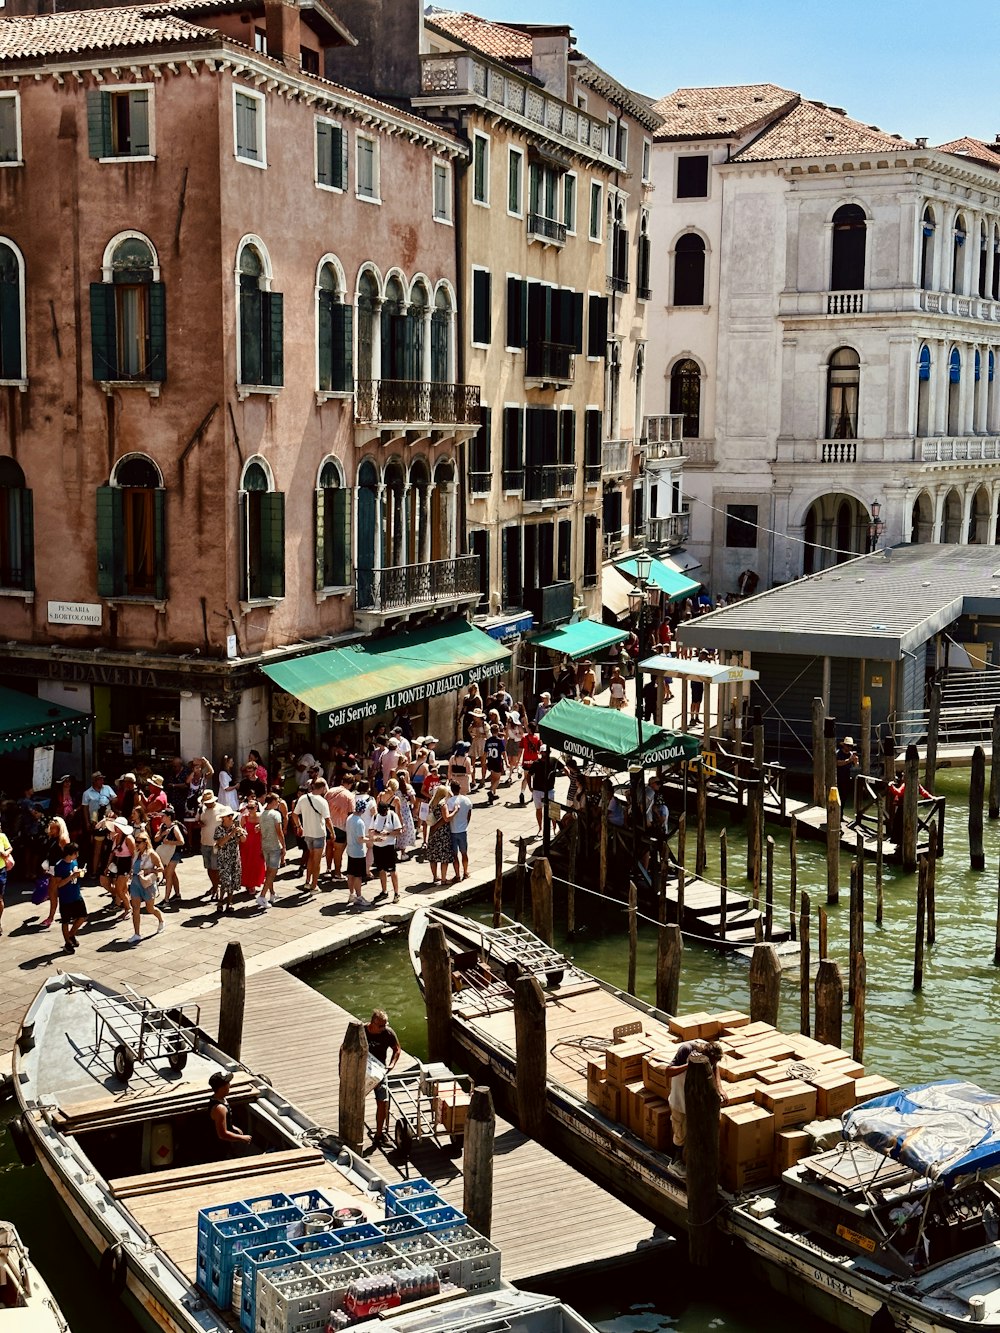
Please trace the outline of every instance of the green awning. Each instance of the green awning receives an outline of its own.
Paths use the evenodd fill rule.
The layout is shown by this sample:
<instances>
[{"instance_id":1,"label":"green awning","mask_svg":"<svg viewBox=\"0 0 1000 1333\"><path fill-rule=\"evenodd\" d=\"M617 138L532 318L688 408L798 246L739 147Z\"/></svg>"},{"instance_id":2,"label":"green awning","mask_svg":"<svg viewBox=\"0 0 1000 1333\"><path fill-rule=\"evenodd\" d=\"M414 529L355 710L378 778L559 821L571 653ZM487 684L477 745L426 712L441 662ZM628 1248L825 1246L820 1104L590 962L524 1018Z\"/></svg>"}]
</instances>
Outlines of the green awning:
<instances>
[{"instance_id":1,"label":"green awning","mask_svg":"<svg viewBox=\"0 0 1000 1333\"><path fill-rule=\"evenodd\" d=\"M86 733L92 721L91 715L16 690L0 687L0 752L9 752L27 748L51 745L58 741Z\"/></svg>"},{"instance_id":2,"label":"green awning","mask_svg":"<svg viewBox=\"0 0 1000 1333\"><path fill-rule=\"evenodd\" d=\"M265 674L280 688L295 696L318 714L320 730L336 728L404 708L502 673L511 657L510 651L463 619L412 630L381 639L373 639L261 667Z\"/></svg>"},{"instance_id":3,"label":"green awning","mask_svg":"<svg viewBox=\"0 0 1000 1333\"><path fill-rule=\"evenodd\" d=\"M611 708L586 705L570 699L563 699L547 712L539 725L539 732L546 743L569 755L619 771L632 764L639 763L646 767L672 763L694 757L700 749L697 737L672 732L651 723L642 722L642 745L640 750L636 720Z\"/></svg>"},{"instance_id":4,"label":"green awning","mask_svg":"<svg viewBox=\"0 0 1000 1333\"><path fill-rule=\"evenodd\" d=\"M675 602L697 595L701 585L671 568L659 560L651 558L648 581L666 594L668 601ZM638 575L635 557L617 563L616 567L631 578L636 579Z\"/></svg>"},{"instance_id":5,"label":"green awning","mask_svg":"<svg viewBox=\"0 0 1000 1333\"><path fill-rule=\"evenodd\" d=\"M628 632L615 629L592 620L583 620L540 635L530 640L533 646L547 649L566 655L573 660L587 657L620 642L628 637Z\"/></svg>"}]
</instances>

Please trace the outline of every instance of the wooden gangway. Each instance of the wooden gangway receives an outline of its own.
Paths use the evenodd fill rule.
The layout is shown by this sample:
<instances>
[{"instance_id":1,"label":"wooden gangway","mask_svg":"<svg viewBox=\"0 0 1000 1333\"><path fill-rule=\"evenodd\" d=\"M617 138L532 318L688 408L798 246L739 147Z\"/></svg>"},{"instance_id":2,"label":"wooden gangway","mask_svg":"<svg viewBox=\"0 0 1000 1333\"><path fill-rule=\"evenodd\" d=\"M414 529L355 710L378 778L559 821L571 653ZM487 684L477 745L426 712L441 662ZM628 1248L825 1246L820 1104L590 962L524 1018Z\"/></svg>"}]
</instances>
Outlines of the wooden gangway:
<instances>
[{"instance_id":1,"label":"wooden gangway","mask_svg":"<svg viewBox=\"0 0 1000 1333\"><path fill-rule=\"evenodd\" d=\"M672 1244L662 1230L498 1116L496 1124L492 1239L502 1250L502 1275L510 1281L557 1280L575 1272L624 1264L647 1252ZM321 1124L335 1130L338 1122L338 1054L351 1014L281 968L273 968L248 978L242 1057L251 1068L270 1077L282 1093ZM464 1187L461 1154L448 1153L424 1141L406 1159L395 1151L368 1150L365 1155L380 1174L392 1181L420 1175L432 1181L449 1204L462 1208ZM211 1033L218 1022L219 992L215 989L197 998L202 1007L202 1024ZM374 1099L368 1098L368 1126L375 1125ZM414 1060L405 1054L398 1068Z\"/></svg>"}]
</instances>

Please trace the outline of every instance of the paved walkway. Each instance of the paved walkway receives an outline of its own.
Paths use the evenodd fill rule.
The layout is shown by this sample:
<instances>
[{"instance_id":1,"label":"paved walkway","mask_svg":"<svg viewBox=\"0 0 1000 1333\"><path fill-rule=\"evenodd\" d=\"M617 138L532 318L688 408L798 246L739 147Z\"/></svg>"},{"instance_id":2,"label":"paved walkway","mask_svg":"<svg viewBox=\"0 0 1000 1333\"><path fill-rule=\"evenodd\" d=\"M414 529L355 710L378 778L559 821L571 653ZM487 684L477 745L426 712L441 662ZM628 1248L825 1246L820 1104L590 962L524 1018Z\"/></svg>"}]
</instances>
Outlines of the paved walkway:
<instances>
[{"instance_id":1,"label":"paved walkway","mask_svg":"<svg viewBox=\"0 0 1000 1333\"><path fill-rule=\"evenodd\" d=\"M227 942L235 937L242 945L249 975L274 966L290 966L378 935L389 925L407 921L417 902L447 902L469 897L495 878L496 829L504 831L504 864L516 863L517 839L538 834L534 807L518 805L518 782L501 790L501 800L491 807L483 792L473 793L474 812L470 828L470 874L467 882L431 890L429 866L415 860L400 865L399 876L402 901L397 907L384 900L357 912L346 909L346 884L322 877L318 895L304 895L296 850L291 865L278 873L276 907L261 914L248 894L238 897L232 915L220 915L203 896L208 880L199 856L189 856L178 866L183 906L165 913L167 928L154 938L155 919L144 914L142 943L131 946L132 921L117 923L107 895L98 886L84 885L84 896L92 914L72 958L64 952L58 919L48 931L41 928L47 909L30 903L30 885L8 884L0 950L0 1079L9 1073L10 1054L23 1013L47 976L68 968L112 985L128 984L162 1002L179 1003L218 984L219 965ZM378 888L377 879L364 887L370 900Z\"/></svg>"}]
</instances>

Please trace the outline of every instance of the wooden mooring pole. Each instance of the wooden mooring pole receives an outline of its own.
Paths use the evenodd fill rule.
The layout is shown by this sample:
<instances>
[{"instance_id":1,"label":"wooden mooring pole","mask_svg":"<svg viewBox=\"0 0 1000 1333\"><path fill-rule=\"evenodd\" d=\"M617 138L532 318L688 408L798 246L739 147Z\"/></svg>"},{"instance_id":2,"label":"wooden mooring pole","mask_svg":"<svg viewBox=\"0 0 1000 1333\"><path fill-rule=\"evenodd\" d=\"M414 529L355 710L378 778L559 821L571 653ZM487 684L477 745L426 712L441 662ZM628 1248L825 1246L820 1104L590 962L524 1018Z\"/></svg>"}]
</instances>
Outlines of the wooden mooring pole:
<instances>
[{"instance_id":1,"label":"wooden mooring pole","mask_svg":"<svg viewBox=\"0 0 1000 1333\"><path fill-rule=\"evenodd\" d=\"M761 900L764 824L763 811L763 770L755 766L750 769L748 799L748 823L747 834L748 861L747 872L752 882L752 895L754 907L759 910Z\"/></svg>"},{"instance_id":2,"label":"wooden mooring pole","mask_svg":"<svg viewBox=\"0 0 1000 1333\"><path fill-rule=\"evenodd\" d=\"M936 942L936 880L937 850L935 838L932 836L929 843L927 859L926 906L926 941L929 946Z\"/></svg>"},{"instance_id":3,"label":"wooden mooring pole","mask_svg":"<svg viewBox=\"0 0 1000 1333\"><path fill-rule=\"evenodd\" d=\"M221 986L218 1031L218 1046L234 1060L240 1061L245 1009L246 987L245 962L241 944L237 941L231 941L226 945L221 966Z\"/></svg>"},{"instance_id":4,"label":"wooden mooring pole","mask_svg":"<svg viewBox=\"0 0 1000 1333\"><path fill-rule=\"evenodd\" d=\"M765 940L769 941L773 934L774 880L774 840L772 836L768 836L766 840L765 898L764 935Z\"/></svg>"},{"instance_id":5,"label":"wooden mooring pole","mask_svg":"<svg viewBox=\"0 0 1000 1333\"><path fill-rule=\"evenodd\" d=\"M338 1099L338 1134L341 1141L351 1149L360 1152L364 1144L365 1124L365 1080L369 1050L364 1024L359 1020L351 1018L348 1023L339 1053Z\"/></svg>"},{"instance_id":6,"label":"wooden mooring pole","mask_svg":"<svg viewBox=\"0 0 1000 1333\"><path fill-rule=\"evenodd\" d=\"M419 955L427 1016L428 1056L432 1062L447 1062L450 1054L452 1007L452 979L451 958L443 928L440 924L431 924L427 928L420 946Z\"/></svg>"},{"instance_id":7,"label":"wooden mooring pole","mask_svg":"<svg viewBox=\"0 0 1000 1333\"><path fill-rule=\"evenodd\" d=\"M503 830L497 829L496 833L495 856L495 873L493 891L493 928L499 928L502 915L503 869Z\"/></svg>"},{"instance_id":8,"label":"wooden mooring pole","mask_svg":"<svg viewBox=\"0 0 1000 1333\"><path fill-rule=\"evenodd\" d=\"M810 898L808 892L802 891L799 926L800 968L800 1033L805 1036L810 1035L810 912Z\"/></svg>"},{"instance_id":9,"label":"wooden mooring pole","mask_svg":"<svg viewBox=\"0 0 1000 1333\"><path fill-rule=\"evenodd\" d=\"M753 1022L764 1022L777 1027L780 996L781 964L776 947L768 943L759 943L754 945L749 972L750 1015Z\"/></svg>"},{"instance_id":10,"label":"wooden mooring pole","mask_svg":"<svg viewBox=\"0 0 1000 1333\"><path fill-rule=\"evenodd\" d=\"M576 915L575 906L577 857L580 834L580 816L574 812L571 817L567 837L567 932L570 939L575 938L576 928Z\"/></svg>"},{"instance_id":11,"label":"wooden mooring pole","mask_svg":"<svg viewBox=\"0 0 1000 1333\"><path fill-rule=\"evenodd\" d=\"M719 933L720 939L725 940L727 931L727 914L728 880L727 857L727 832L724 828L720 834L719 846L720 852L720 914Z\"/></svg>"},{"instance_id":12,"label":"wooden mooring pole","mask_svg":"<svg viewBox=\"0 0 1000 1333\"><path fill-rule=\"evenodd\" d=\"M814 697L812 703L812 734L813 804L820 808L824 806L827 788L826 777L826 763L824 741L825 702L821 697Z\"/></svg>"},{"instance_id":13,"label":"wooden mooring pole","mask_svg":"<svg viewBox=\"0 0 1000 1333\"><path fill-rule=\"evenodd\" d=\"M855 958L852 970L854 995L852 1016L853 1022L853 1039L852 1056L859 1063L863 1061L865 1038L866 974L866 960L863 952L859 952Z\"/></svg>"},{"instance_id":14,"label":"wooden mooring pole","mask_svg":"<svg viewBox=\"0 0 1000 1333\"><path fill-rule=\"evenodd\" d=\"M824 720L824 758L826 778L826 786L827 792L832 787L837 785L836 749L836 719L828 715Z\"/></svg>"},{"instance_id":15,"label":"wooden mooring pole","mask_svg":"<svg viewBox=\"0 0 1000 1333\"><path fill-rule=\"evenodd\" d=\"M836 905L839 901L841 820L841 812L839 792L835 784L829 788L826 806L827 812L826 844L827 854L826 860L827 892L827 905Z\"/></svg>"},{"instance_id":16,"label":"wooden mooring pole","mask_svg":"<svg viewBox=\"0 0 1000 1333\"><path fill-rule=\"evenodd\" d=\"M979 871L985 869L985 855L983 841L983 808L985 788L985 754L982 746L977 745L974 749L972 755L969 786L969 803L968 826L970 865L972 870Z\"/></svg>"},{"instance_id":17,"label":"wooden mooring pole","mask_svg":"<svg viewBox=\"0 0 1000 1333\"><path fill-rule=\"evenodd\" d=\"M629 943L628 964L627 993L632 996L636 996L637 950L638 937L637 922L638 918L637 909L637 887L634 879L629 882L628 907L628 939Z\"/></svg>"},{"instance_id":18,"label":"wooden mooring pole","mask_svg":"<svg viewBox=\"0 0 1000 1333\"><path fill-rule=\"evenodd\" d=\"M917 811L919 795L919 753L916 745L911 744L906 747L904 774L905 788L903 798L902 840L901 855L903 870L909 873L916 869L917 857Z\"/></svg>"},{"instance_id":19,"label":"wooden mooring pole","mask_svg":"<svg viewBox=\"0 0 1000 1333\"><path fill-rule=\"evenodd\" d=\"M940 684L934 684L931 689L925 754L924 785L931 793L935 793L935 779L942 693Z\"/></svg>"},{"instance_id":20,"label":"wooden mooring pole","mask_svg":"<svg viewBox=\"0 0 1000 1333\"><path fill-rule=\"evenodd\" d=\"M995 819L1000 818L1000 703L994 707L992 719L991 734L991 748L989 798L989 819Z\"/></svg>"},{"instance_id":21,"label":"wooden mooring pole","mask_svg":"<svg viewBox=\"0 0 1000 1333\"><path fill-rule=\"evenodd\" d=\"M519 922L524 921L525 911L525 883L527 876L526 860L527 850L527 840L522 837L517 840L518 851L515 872L515 887L514 910L515 919ZM606 825L602 824L602 833Z\"/></svg>"},{"instance_id":22,"label":"wooden mooring pole","mask_svg":"<svg viewBox=\"0 0 1000 1333\"><path fill-rule=\"evenodd\" d=\"M463 1210L471 1227L486 1238L490 1238L492 1227L495 1130L496 1120L491 1091L488 1086L476 1086L472 1093L465 1126L463 1146Z\"/></svg>"},{"instance_id":23,"label":"wooden mooring pole","mask_svg":"<svg viewBox=\"0 0 1000 1333\"><path fill-rule=\"evenodd\" d=\"M516 1053L516 1099L519 1127L523 1133L538 1140L544 1139L546 1111L547 1051L545 996L536 977L522 975L516 981L514 991L514 1010Z\"/></svg>"},{"instance_id":24,"label":"wooden mooring pole","mask_svg":"<svg viewBox=\"0 0 1000 1333\"><path fill-rule=\"evenodd\" d=\"M820 961L815 983L815 1040L838 1047L842 1045L843 986L839 967L835 961L825 958Z\"/></svg>"},{"instance_id":25,"label":"wooden mooring pole","mask_svg":"<svg viewBox=\"0 0 1000 1333\"><path fill-rule=\"evenodd\" d=\"M686 846L686 814L682 812L678 818L677 833L677 883L676 887L677 897L677 922L679 926L683 926L683 922L685 902L685 888L686 870L685 866Z\"/></svg>"},{"instance_id":26,"label":"wooden mooring pole","mask_svg":"<svg viewBox=\"0 0 1000 1333\"><path fill-rule=\"evenodd\" d=\"M998 864L997 887L997 908L994 952L993 961L995 966L1000 966L1000 864Z\"/></svg>"},{"instance_id":27,"label":"wooden mooring pole","mask_svg":"<svg viewBox=\"0 0 1000 1333\"><path fill-rule=\"evenodd\" d=\"M697 772L696 789L696 816L697 822L695 871L698 876L704 875L707 863L706 835L707 827L707 783L705 770L703 764L699 764Z\"/></svg>"},{"instance_id":28,"label":"wooden mooring pole","mask_svg":"<svg viewBox=\"0 0 1000 1333\"><path fill-rule=\"evenodd\" d=\"M545 944L552 946L554 937L553 915L552 876L551 866L547 858L539 857L534 861L531 872L531 891L533 931Z\"/></svg>"},{"instance_id":29,"label":"wooden mooring pole","mask_svg":"<svg viewBox=\"0 0 1000 1333\"><path fill-rule=\"evenodd\" d=\"M828 931L828 919L826 909L820 905L818 912L818 933L817 937L818 955L821 960L827 955Z\"/></svg>"},{"instance_id":30,"label":"wooden mooring pole","mask_svg":"<svg viewBox=\"0 0 1000 1333\"><path fill-rule=\"evenodd\" d=\"M790 924L790 939L794 942L796 938L797 916L797 817L792 813L790 820L789 843L789 902Z\"/></svg>"},{"instance_id":31,"label":"wooden mooring pole","mask_svg":"<svg viewBox=\"0 0 1000 1333\"><path fill-rule=\"evenodd\" d=\"M676 1015L679 1003L679 987L682 963L683 943L680 927L675 923L664 923L659 926L656 974L656 1004L657 1008L671 1015Z\"/></svg>"},{"instance_id":32,"label":"wooden mooring pole","mask_svg":"<svg viewBox=\"0 0 1000 1333\"><path fill-rule=\"evenodd\" d=\"M871 776L871 755L872 751L871 742L871 720L872 708L870 696L864 695L861 700L860 720L860 744L861 748L860 757L861 773L867 776ZM855 789L857 803L857 785ZM855 814L858 813L856 804Z\"/></svg>"},{"instance_id":33,"label":"wooden mooring pole","mask_svg":"<svg viewBox=\"0 0 1000 1333\"><path fill-rule=\"evenodd\" d=\"M690 1054L685 1080L685 1095L687 1118L687 1136L685 1150L688 1223L688 1256L692 1267L711 1268L715 1261L719 1234L715 1221L719 1206L718 1181L719 1174L720 1102L711 1065L707 1056L699 1052Z\"/></svg>"},{"instance_id":34,"label":"wooden mooring pole","mask_svg":"<svg viewBox=\"0 0 1000 1333\"><path fill-rule=\"evenodd\" d=\"M916 906L916 922L914 952L913 991L922 990L923 976L924 940L926 902L926 890L927 862L925 857L921 857L918 869L918 882Z\"/></svg>"},{"instance_id":35,"label":"wooden mooring pole","mask_svg":"<svg viewBox=\"0 0 1000 1333\"><path fill-rule=\"evenodd\" d=\"M876 904L876 923L881 926L883 922L884 906L883 879L884 855L885 782L881 779L876 804L876 818L877 822L876 841L875 876Z\"/></svg>"},{"instance_id":36,"label":"wooden mooring pole","mask_svg":"<svg viewBox=\"0 0 1000 1333\"><path fill-rule=\"evenodd\" d=\"M608 812L612 789L612 785L609 779L605 779L602 784L601 792L600 815L599 872L600 893L605 894L607 889L607 851L608 829Z\"/></svg>"}]
</instances>

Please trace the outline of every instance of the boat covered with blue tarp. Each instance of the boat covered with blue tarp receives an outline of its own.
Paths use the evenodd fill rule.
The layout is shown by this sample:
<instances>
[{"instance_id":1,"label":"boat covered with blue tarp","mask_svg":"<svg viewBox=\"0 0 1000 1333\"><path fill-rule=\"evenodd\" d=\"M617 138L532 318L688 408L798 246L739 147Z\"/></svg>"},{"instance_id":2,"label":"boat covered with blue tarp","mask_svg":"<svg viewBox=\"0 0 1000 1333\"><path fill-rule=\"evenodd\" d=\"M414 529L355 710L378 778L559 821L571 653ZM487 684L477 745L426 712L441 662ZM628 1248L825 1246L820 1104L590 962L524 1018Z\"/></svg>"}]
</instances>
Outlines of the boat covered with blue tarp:
<instances>
[{"instance_id":1,"label":"boat covered with blue tarp","mask_svg":"<svg viewBox=\"0 0 1000 1333\"><path fill-rule=\"evenodd\" d=\"M924 1176L949 1184L964 1176L1000 1169L1000 1094L989 1092L973 1083L953 1079L921 1085L873 1099L844 1114L844 1138L858 1140Z\"/></svg>"}]
</instances>

